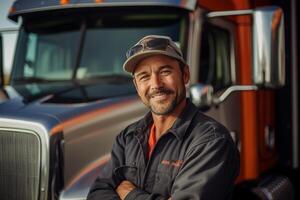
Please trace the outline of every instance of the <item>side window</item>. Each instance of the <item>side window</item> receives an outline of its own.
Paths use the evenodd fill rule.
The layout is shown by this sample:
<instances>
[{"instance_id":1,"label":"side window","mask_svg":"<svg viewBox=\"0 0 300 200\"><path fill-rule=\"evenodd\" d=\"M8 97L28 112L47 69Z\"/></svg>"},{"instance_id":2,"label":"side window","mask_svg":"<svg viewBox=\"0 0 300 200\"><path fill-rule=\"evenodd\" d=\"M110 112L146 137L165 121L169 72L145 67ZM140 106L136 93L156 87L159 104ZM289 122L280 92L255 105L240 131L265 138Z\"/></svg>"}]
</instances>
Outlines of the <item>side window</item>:
<instances>
[{"instance_id":1,"label":"side window","mask_svg":"<svg viewBox=\"0 0 300 200\"><path fill-rule=\"evenodd\" d=\"M0 33L2 36L2 49L3 47L2 55L4 59L2 60L4 77L5 83L8 83L9 77L11 72L11 68L13 60L13 58L15 50L16 43L16 39L18 35L18 30L16 29L17 30L12 30L0 32Z\"/></svg>"},{"instance_id":2,"label":"side window","mask_svg":"<svg viewBox=\"0 0 300 200\"><path fill-rule=\"evenodd\" d=\"M231 56L230 53L231 49L230 40L230 34L228 30L224 29L208 23L204 23L201 41L200 57L199 80L200 83L212 85L215 91L222 89L232 84L231 69L231 64L230 60Z\"/></svg>"}]
</instances>

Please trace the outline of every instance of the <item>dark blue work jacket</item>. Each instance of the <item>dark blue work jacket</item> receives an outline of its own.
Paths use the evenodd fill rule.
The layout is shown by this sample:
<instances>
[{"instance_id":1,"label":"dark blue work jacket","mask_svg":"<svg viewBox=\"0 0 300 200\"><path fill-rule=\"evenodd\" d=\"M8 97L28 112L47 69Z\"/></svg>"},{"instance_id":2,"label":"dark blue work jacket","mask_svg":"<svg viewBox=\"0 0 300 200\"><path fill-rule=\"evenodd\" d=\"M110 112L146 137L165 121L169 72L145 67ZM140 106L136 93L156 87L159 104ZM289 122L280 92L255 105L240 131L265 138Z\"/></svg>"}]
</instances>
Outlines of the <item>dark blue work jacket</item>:
<instances>
[{"instance_id":1,"label":"dark blue work jacket","mask_svg":"<svg viewBox=\"0 0 300 200\"><path fill-rule=\"evenodd\" d=\"M98 178L93 185L88 196L88 200L118 200L120 199L115 190L122 180L128 180L137 187L126 196L126 200L166 200L171 197L174 200L215 200L230 199L231 194L234 186L234 182L239 172L239 153L227 129L219 123L200 112L188 99L185 109L168 131L160 137L156 144L149 160L147 158L147 145L149 134L149 128L153 122L150 112L144 118L129 126L117 136L111 155L111 168L110 172L106 174L106 177Z\"/></svg>"}]
</instances>

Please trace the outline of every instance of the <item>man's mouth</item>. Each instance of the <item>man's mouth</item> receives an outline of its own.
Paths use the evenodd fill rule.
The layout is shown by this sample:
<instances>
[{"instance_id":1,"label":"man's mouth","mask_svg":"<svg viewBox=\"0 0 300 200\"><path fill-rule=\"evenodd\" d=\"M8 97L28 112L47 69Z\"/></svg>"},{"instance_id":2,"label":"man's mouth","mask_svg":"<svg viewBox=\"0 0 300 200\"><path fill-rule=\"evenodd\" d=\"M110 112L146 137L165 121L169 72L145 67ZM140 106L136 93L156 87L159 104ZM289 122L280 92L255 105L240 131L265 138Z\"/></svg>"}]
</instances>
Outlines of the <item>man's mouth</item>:
<instances>
[{"instance_id":1,"label":"man's mouth","mask_svg":"<svg viewBox=\"0 0 300 200\"><path fill-rule=\"evenodd\" d=\"M160 91L155 91L148 95L150 97L149 99L163 100L163 99L167 98L168 95L173 94L173 91L168 89L163 88L163 89L158 90Z\"/></svg>"},{"instance_id":2,"label":"man's mouth","mask_svg":"<svg viewBox=\"0 0 300 200\"><path fill-rule=\"evenodd\" d=\"M158 93L156 94L151 96L152 99L159 100L163 100L167 98L168 94L164 93Z\"/></svg>"}]
</instances>

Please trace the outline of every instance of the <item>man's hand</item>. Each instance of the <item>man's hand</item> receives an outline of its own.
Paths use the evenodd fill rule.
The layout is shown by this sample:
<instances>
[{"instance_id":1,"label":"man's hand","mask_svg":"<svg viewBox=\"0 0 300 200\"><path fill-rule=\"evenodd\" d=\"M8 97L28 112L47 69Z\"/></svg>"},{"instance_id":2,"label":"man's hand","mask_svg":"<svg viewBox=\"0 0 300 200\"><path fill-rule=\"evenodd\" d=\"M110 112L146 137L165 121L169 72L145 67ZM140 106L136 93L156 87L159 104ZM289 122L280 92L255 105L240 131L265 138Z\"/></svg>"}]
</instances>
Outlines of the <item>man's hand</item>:
<instances>
[{"instance_id":1,"label":"man's hand","mask_svg":"<svg viewBox=\"0 0 300 200\"><path fill-rule=\"evenodd\" d=\"M123 180L117 188L116 191L121 199L124 200L125 198L128 194L130 192L134 189L136 188L135 185L130 182L131 181L124 180L124 182Z\"/></svg>"}]
</instances>

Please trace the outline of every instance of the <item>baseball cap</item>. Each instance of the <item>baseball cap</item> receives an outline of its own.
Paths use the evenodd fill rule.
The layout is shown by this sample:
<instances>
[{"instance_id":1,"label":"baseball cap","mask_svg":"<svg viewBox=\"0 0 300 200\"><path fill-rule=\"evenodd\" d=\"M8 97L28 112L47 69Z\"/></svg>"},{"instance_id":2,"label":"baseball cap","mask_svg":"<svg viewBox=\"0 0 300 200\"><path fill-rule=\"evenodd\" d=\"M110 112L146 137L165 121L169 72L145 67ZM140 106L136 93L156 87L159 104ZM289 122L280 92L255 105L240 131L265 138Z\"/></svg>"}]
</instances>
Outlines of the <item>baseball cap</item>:
<instances>
[{"instance_id":1,"label":"baseball cap","mask_svg":"<svg viewBox=\"0 0 300 200\"><path fill-rule=\"evenodd\" d=\"M147 57L154 55L165 55L173 58L183 63L186 63L183 57L182 53L180 49L171 38L167 36L155 35L149 35L144 37L139 41L127 51L126 56L127 60L125 61L123 65L123 69L128 72L133 73L136 66L141 60Z\"/></svg>"}]
</instances>

